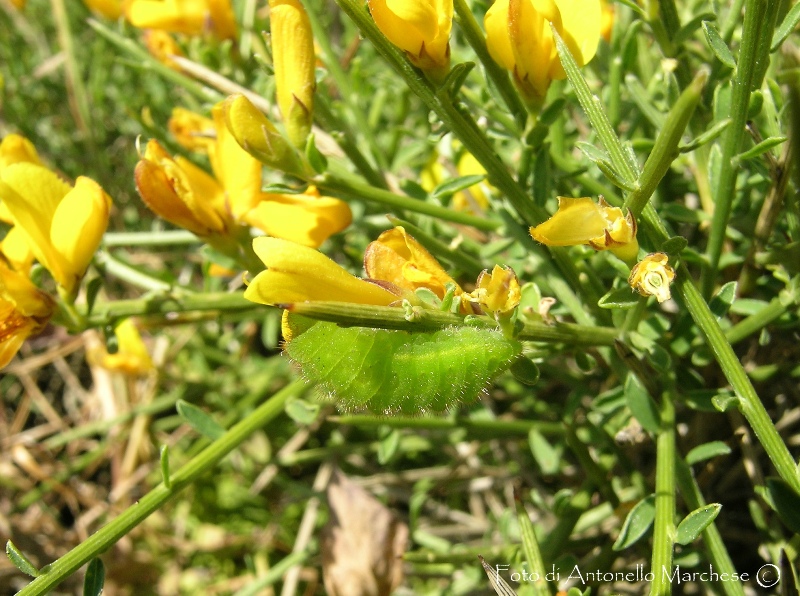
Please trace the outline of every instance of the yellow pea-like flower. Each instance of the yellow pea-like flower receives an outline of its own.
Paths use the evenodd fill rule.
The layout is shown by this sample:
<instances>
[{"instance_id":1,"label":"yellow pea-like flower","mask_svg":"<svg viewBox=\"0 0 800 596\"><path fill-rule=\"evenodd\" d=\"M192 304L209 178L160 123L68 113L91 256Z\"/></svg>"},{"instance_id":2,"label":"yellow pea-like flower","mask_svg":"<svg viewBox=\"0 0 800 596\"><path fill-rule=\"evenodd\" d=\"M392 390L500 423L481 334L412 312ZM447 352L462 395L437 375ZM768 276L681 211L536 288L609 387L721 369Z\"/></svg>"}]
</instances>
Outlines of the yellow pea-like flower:
<instances>
[{"instance_id":1,"label":"yellow pea-like flower","mask_svg":"<svg viewBox=\"0 0 800 596\"><path fill-rule=\"evenodd\" d=\"M479 275L475 290L469 294L468 299L473 302L477 302L483 311L501 317L509 314L519 305L521 298L521 288L515 272L509 267L503 267L496 264L491 273L486 269Z\"/></svg>"},{"instance_id":2,"label":"yellow pea-like flower","mask_svg":"<svg viewBox=\"0 0 800 596\"><path fill-rule=\"evenodd\" d=\"M237 30L232 6L230 0L133 0L123 8L127 19L134 27L163 30L169 32L190 35L210 34L221 40L236 38Z\"/></svg>"},{"instance_id":3,"label":"yellow pea-like flower","mask_svg":"<svg viewBox=\"0 0 800 596\"><path fill-rule=\"evenodd\" d=\"M215 142L216 130L214 120L192 111L181 107L175 107L166 126L171 134L180 145L189 150L207 153L210 146Z\"/></svg>"},{"instance_id":4,"label":"yellow pea-like flower","mask_svg":"<svg viewBox=\"0 0 800 596\"><path fill-rule=\"evenodd\" d=\"M413 292L419 288L428 289L441 299L446 293L446 284L451 283L456 286L456 296L464 292L458 285L444 270L438 262L418 241L408 234L403 227L398 226L381 234L377 239L369 244L364 254L364 267L369 279L388 282L406 291Z\"/></svg>"},{"instance_id":5,"label":"yellow pea-like flower","mask_svg":"<svg viewBox=\"0 0 800 596\"><path fill-rule=\"evenodd\" d=\"M452 25L453 11L453 0L369 0L368 4L374 21L383 34L396 46L405 51L410 61L419 68L429 72L436 78L442 78L449 71L450 57L449 39Z\"/></svg>"},{"instance_id":6,"label":"yellow pea-like flower","mask_svg":"<svg viewBox=\"0 0 800 596\"><path fill-rule=\"evenodd\" d=\"M260 273L252 280L244 294L245 298L254 302L271 305L307 301L334 301L388 306L399 299L397 295L376 284L357 278L317 250L278 238L261 237L253 240L254 251L266 266L266 270Z\"/></svg>"},{"instance_id":7,"label":"yellow pea-like flower","mask_svg":"<svg viewBox=\"0 0 800 596\"><path fill-rule=\"evenodd\" d=\"M124 11L124 5L127 0L83 0L85 5L94 13L110 20L118 20Z\"/></svg>"},{"instance_id":8,"label":"yellow pea-like flower","mask_svg":"<svg viewBox=\"0 0 800 596\"><path fill-rule=\"evenodd\" d=\"M316 85L315 76L315 55L313 35L309 18L299 0L270 0L270 32L272 43L277 100L286 128L289 139L295 147L304 147L312 125L313 98Z\"/></svg>"},{"instance_id":9,"label":"yellow pea-like flower","mask_svg":"<svg viewBox=\"0 0 800 596\"><path fill-rule=\"evenodd\" d=\"M49 295L41 291L24 275L10 269L0 259L0 370L7 365L28 337L40 332L46 325L55 310L55 302Z\"/></svg>"},{"instance_id":10,"label":"yellow pea-like flower","mask_svg":"<svg viewBox=\"0 0 800 596\"><path fill-rule=\"evenodd\" d=\"M638 251L638 243L636 237L637 226L632 214L623 212L620 208L609 206L601 197L597 204L589 197L578 198L558 197L558 211L548 220L537 226L530 228L531 237L548 246L564 246L587 245L597 250L610 250L618 257L627 262L635 261Z\"/></svg>"},{"instance_id":11,"label":"yellow pea-like flower","mask_svg":"<svg viewBox=\"0 0 800 596\"><path fill-rule=\"evenodd\" d=\"M534 105L541 105L551 81L566 78L558 55L551 29L552 24L569 48L579 65L584 65L594 56L600 38L601 12L600 0L497 0L487 12L484 21L487 37L487 47L492 57L499 65L512 72L516 84L528 102Z\"/></svg>"},{"instance_id":12,"label":"yellow pea-like flower","mask_svg":"<svg viewBox=\"0 0 800 596\"><path fill-rule=\"evenodd\" d=\"M117 342L117 351L110 354L105 344L87 353L87 359L90 363L98 365L106 369L131 376L144 375L154 368L153 362L137 328L132 319L125 319L114 328L114 332Z\"/></svg>"},{"instance_id":13,"label":"yellow pea-like flower","mask_svg":"<svg viewBox=\"0 0 800 596\"><path fill-rule=\"evenodd\" d=\"M183 52L178 44L171 34L165 31L157 29L148 29L143 32L142 40L144 45L150 53L154 57L167 66L176 70L180 70L180 68L173 59L174 56L184 56Z\"/></svg>"},{"instance_id":14,"label":"yellow pea-like flower","mask_svg":"<svg viewBox=\"0 0 800 596\"><path fill-rule=\"evenodd\" d=\"M668 263L668 255L664 253L650 253L632 268L628 281L631 288L644 296L655 296L658 302L661 303L671 298L670 286L676 275L674 270Z\"/></svg>"},{"instance_id":15,"label":"yellow pea-like flower","mask_svg":"<svg viewBox=\"0 0 800 596\"><path fill-rule=\"evenodd\" d=\"M15 225L23 235L35 258L48 270L67 293L71 294L86 271L108 225L111 203L111 199L97 183L87 177L79 177L73 188L45 167L29 163L17 163L0 171L0 196L8 209Z\"/></svg>"},{"instance_id":16,"label":"yellow pea-like flower","mask_svg":"<svg viewBox=\"0 0 800 596\"><path fill-rule=\"evenodd\" d=\"M0 220L12 226L0 243L0 253L13 267L16 271L27 272L33 263L34 257L21 230L13 226L14 221L7 207L0 201ZM17 163L30 163L41 166L41 161L33 144L23 136L16 134L9 134L0 143L0 174L6 168Z\"/></svg>"}]
</instances>

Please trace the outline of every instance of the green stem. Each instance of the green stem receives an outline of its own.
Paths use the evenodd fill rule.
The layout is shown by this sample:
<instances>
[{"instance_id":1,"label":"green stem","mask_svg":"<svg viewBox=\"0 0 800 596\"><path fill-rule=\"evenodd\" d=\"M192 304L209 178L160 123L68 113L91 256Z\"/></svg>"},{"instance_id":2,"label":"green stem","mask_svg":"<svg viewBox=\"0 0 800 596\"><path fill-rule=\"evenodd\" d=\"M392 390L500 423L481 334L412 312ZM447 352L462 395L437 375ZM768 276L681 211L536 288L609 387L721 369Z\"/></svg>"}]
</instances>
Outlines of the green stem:
<instances>
[{"instance_id":1,"label":"green stem","mask_svg":"<svg viewBox=\"0 0 800 596\"><path fill-rule=\"evenodd\" d=\"M263 307L245 299L242 293L219 292L215 293L189 294L174 297L168 294L145 297L136 299L95 303L92 313L86 316L86 323L88 327L102 327L118 319L134 316L161 315L198 311L203 312L236 312L250 310Z\"/></svg>"},{"instance_id":2,"label":"green stem","mask_svg":"<svg viewBox=\"0 0 800 596\"><path fill-rule=\"evenodd\" d=\"M447 221L471 226L484 231L495 230L500 226L499 222L493 221L443 207L374 187L342 173L338 174L328 173L312 180L318 188L329 192L340 193L344 196L354 199L369 201L395 208L407 210L431 216Z\"/></svg>"},{"instance_id":3,"label":"green stem","mask_svg":"<svg viewBox=\"0 0 800 596\"><path fill-rule=\"evenodd\" d=\"M715 204L707 247L708 267L703 271L702 284L703 296L711 295L716 277L733 201L736 190L736 181L740 171L740 165L736 157L741 149L745 134L750 96L758 74L759 64L768 60L769 43L761 44L761 36L771 39L772 31L765 19L765 14L770 12L769 5L775 4L775 0L746 0L741 46L737 63L736 75L733 80L731 105L729 116L732 122L725 132L722 147L721 167L716 192L714 198Z\"/></svg>"},{"instance_id":4,"label":"green stem","mask_svg":"<svg viewBox=\"0 0 800 596\"><path fill-rule=\"evenodd\" d=\"M755 313L742 320L729 329L725 333L725 337L730 344L733 345L752 335L765 327L770 323L777 319L787 312L789 305L784 303L780 298L776 298Z\"/></svg>"},{"instance_id":5,"label":"green stem","mask_svg":"<svg viewBox=\"0 0 800 596\"><path fill-rule=\"evenodd\" d=\"M98 250L94 257L94 261L95 265L104 275L107 274L122 280L133 286L147 291L162 292L167 292L178 289L166 282L146 274L132 267L117 259L107 252L103 250ZM188 290L179 289L181 292L188 292Z\"/></svg>"},{"instance_id":6,"label":"green stem","mask_svg":"<svg viewBox=\"0 0 800 596\"><path fill-rule=\"evenodd\" d=\"M412 331L432 331L451 326L465 326L464 317L456 314L430 309L418 309L413 322L407 319L404 309L399 308L336 302L323 302L302 302L280 305L293 313L320 320L339 323L344 325ZM609 327L596 327L564 323L551 325L541 322L526 322L516 337L519 341L562 342L572 345L612 345L618 334L616 329ZM496 324L492 319L475 317L472 322L476 325L496 329Z\"/></svg>"},{"instance_id":7,"label":"green stem","mask_svg":"<svg viewBox=\"0 0 800 596\"><path fill-rule=\"evenodd\" d=\"M454 0L455 18L467 41L481 62L487 74L513 116L520 130L524 130L527 117L527 111L515 88L511 82L508 73L496 63L489 53L484 35L471 10L465 0Z\"/></svg>"},{"instance_id":8,"label":"green stem","mask_svg":"<svg viewBox=\"0 0 800 596\"><path fill-rule=\"evenodd\" d=\"M684 131L702 96L703 89L708 77L708 70L703 69L697 75L692 82L680 96L678 100L670 111L664 124L656 139L652 150L646 161L642 172L638 180L638 187L626 197L625 205L637 219L674 160L679 154L679 144Z\"/></svg>"},{"instance_id":9,"label":"green stem","mask_svg":"<svg viewBox=\"0 0 800 596\"><path fill-rule=\"evenodd\" d=\"M661 415L661 427L657 442L655 514L653 546L651 570L654 574L650 592L651 596L668 596L671 592L671 585L663 570L671 572L675 530L674 520L676 503L675 492L675 462L676 456L675 433L675 414L672 396L665 391L662 398Z\"/></svg>"},{"instance_id":10,"label":"green stem","mask_svg":"<svg viewBox=\"0 0 800 596\"><path fill-rule=\"evenodd\" d=\"M162 483L132 505L112 521L47 567L45 571L19 592L17 596L37 596L45 594L57 586L83 565L106 551L124 536L181 491L211 469L252 434L281 414L287 400L299 393L306 384L302 381L295 381L278 392L173 474L170 489ZM258 388L258 392L263 394L266 388Z\"/></svg>"},{"instance_id":11,"label":"green stem","mask_svg":"<svg viewBox=\"0 0 800 596\"><path fill-rule=\"evenodd\" d=\"M185 230L165 230L153 232L108 232L104 234L102 242L103 246L108 248L121 246L125 247L176 246L183 246L203 243L203 241L194 234Z\"/></svg>"}]
</instances>

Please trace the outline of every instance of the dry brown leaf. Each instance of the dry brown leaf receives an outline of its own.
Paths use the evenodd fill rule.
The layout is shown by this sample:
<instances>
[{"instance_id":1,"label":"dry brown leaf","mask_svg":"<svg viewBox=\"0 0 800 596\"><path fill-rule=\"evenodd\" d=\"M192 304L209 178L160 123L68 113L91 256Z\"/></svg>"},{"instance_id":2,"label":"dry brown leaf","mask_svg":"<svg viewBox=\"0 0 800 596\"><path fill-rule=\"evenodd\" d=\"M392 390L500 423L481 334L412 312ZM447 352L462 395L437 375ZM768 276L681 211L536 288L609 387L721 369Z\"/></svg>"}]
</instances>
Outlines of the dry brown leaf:
<instances>
[{"instance_id":1,"label":"dry brown leaf","mask_svg":"<svg viewBox=\"0 0 800 596\"><path fill-rule=\"evenodd\" d=\"M330 511L330 520L323 531L322 542L323 570L325 589L330 596L383 596L391 594L401 583L403 575L402 556L406 549L409 533L407 525L398 519L391 511L364 489L354 483L341 473L337 471L328 487L327 494Z\"/></svg>"}]
</instances>

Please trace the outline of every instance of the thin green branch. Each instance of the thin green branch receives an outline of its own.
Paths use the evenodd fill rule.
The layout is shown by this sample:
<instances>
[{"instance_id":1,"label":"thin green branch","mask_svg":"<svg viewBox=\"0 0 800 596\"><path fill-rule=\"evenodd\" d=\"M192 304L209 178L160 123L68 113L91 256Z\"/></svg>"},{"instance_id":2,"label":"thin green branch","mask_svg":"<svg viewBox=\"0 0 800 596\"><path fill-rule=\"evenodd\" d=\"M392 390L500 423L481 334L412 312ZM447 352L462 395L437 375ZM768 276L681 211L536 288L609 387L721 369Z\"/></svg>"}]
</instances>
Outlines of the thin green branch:
<instances>
[{"instance_id":1,"label":"thin green branch","mask_svg":"<svg viewBox=\"0 0 800 596\"><path fill-rule=\"evenodd\" d=\"M214 467L228 454L235 449L253 433L281 414L287 401L298 394L306 384L299 380L282 389L173 474L171 478L171 487L167 488L163 483L155 488L94 534L51 564L35 579L19 592L16 596L38 596L48 593L83 565L106 551L119 540L180 492ZM269 382L254 391L261 394L266 393Z\"/></svg>"},{"instance_id":2,"label":"thin green branch","mask_svg":"<svg viewBox=\"0 0 800 596\"><path fill-rule=\"evenodd\" d=\"M654 575L650 592L651 596L668 596L672 591L671 583L663 571L671 572L675 534L675 510L676 506L675 483L675 463L676 455L675 432L675 413L671 395L666 390L662 396L662 402L660 410L661 426L657 441L656 469L655 514L651 570Z\"/></svg>"}]
</instances>

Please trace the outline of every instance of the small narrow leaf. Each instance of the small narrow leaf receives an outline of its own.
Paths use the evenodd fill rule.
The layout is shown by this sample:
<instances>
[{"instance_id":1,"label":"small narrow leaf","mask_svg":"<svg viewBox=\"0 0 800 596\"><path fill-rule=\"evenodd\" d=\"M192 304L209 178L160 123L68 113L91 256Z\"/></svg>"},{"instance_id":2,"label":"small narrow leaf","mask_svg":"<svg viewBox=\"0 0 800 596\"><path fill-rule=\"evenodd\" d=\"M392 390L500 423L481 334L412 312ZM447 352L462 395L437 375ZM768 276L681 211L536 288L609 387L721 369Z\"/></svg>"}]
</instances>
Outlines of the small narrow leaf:
<instances>
[{"instance_id":1,"label":"small narrow leaf","mask_svg":"<svg viewBox=\"0 0 800 596\"><path fill-rule=\"evenodd\" d=\"M378 446L378 463L382 465L389 463L397 452L400 444L401 435L398 429L394 429L384 438L380 442Z\"/></svg>"},{"instance_id":2,"label":"small narrow leaf","mask_svg":"<svg viewBox=\"0 0 800 596\"><path fill-rule=\"evenodd\" d=\"M690 465L722 455L728 455L731 451L730 447L725 443L721 441L712 441L698 446L689 451L685 458L687 464Z\"/></svg>"},{"instance_id":3,"label":"small narrow leaf","mask_svg":"<svg viewBox=\"0 0 800 596\"><path fill-rule=\"evenodd\" d=\"M328 165L327 159L317 148L313 134L309 135L305 150L305 154L309 164L316 173L321 174L327 171Z\"/></svg>"},{"instance_id":4,"label":"small narrow leaf","mask_svg":"<svg viewBox=\"0 0 800 596\"><path fill-rule=\"evenodd\" d=\"M709 308L718 320L725 316L736 298L737 282L733 281L723 285L709 303Z\"/></svg>"},{"instance_id":5,"label":"small narrow leaf","mask_svg":"<svg viewBox=\"0 0 800 596\"><path fill-rule=\"evenodd\" d=\"M645 430L656 435L660 429L660 418L657 407L644 387L634 374L629 374L626 380L624 388L624 395L628 406L632 414Z\"/></svg>"},{"instance_id":6,"label":"small narrow leaf","mask_svg":"<svg viewBox=\"0 0 800 596\"><path fill-rule=\"evenodd\" d=\"M220 425L210 416L198 407L183 400L178 400L176 407L178 413L191 427L202 435L214 440L220 437L225 433L225 429Z\"/></svg>"},{"instance_id":7,"label":"small narrow leaf","mask_svg":"<svg viewBox=\"0 0 800 596\"><path fill-rule=\"evenodd\" d=\"M492 567L481 555L477 555L483 568L489 579L490 584L498 596L516 596L516 593L500 575L497 567Z\"/></svg>"},{"instance_id":8,"label":"small narrow leaf","mask_svg":"<svg viewBox=\"0 0 800 596\"><path fill-rule=\"evenodd\" d=\"M738 155L737 158L740 162L752 159L759 157L773 148L783 143L788 139L784 136L779 136L777 137L770 137L763 140L748 150Z\"/></svg>"},{"instance_id":9,"label":"small narrow leaf","mask_svg":"<svg viewBox=\"0 0 800 596\"><path fill-rule=\"evenodd\" d=\"M665 253L671 256L678 256L688 244L687 239L681 236L673 236L663 243L660 250Z\"/></svg>"},{"instance_id":10,"label":"small narrow leaf","mask_svg":"<svg viewBox=\"0 0 800 596\"><path fill-rule=\"evenodd\" d=\"M319 404L310 403L301 399L295 399L288 402L285 408L286 413L291 419L300 424L307 425L313 423L319 414L320 408Z\"/></svg>"},{"instance_id":11,"label":"small narrow leaf","mask_svg":"<svg viewBox=\"0 0 800 596\"><path fill-rule=\"evenodd\" d=\"M766 481L766 492L769 497L768 501L788 529L795 533L800 533L800 497L784 480L777 478L768 478Z\"/></svg>"},{"instance_id":12,"label":"small narrow leaf","mask_svg":"<svg viewBox=\"0 0 800 596\"><path fill-rule=\"evenodd\" d=\"M692 37L697 30L704 22L716 20L716 14L709 12L705 12L694 17L689 22L682 26L674 36L672 41L676 46L680 46Z\"/></svg>"},{"instance_id":13,"label":"small narrow leaf","mask_svg":"<svg viewBox=\"0 0 800 596\"><path fill-rule=\"evenodd\" d=\"M481 182L485 179L485 175L467 175L448 180L439 185L432 191L431 195L433 198L444 199L449 197L461 191L471 187Z\"/></svg>"},{"instance_id":14,"label":"small narrow leaf","mask_svg":"<svg viewBox=\"0 0 800 596\"><path fill-rule=\"evenodd\" d=\"M39 572L29 559L9 540L6 545L6 553L8 557L17 569L26 574L32 577L39 577Z\"/></svg>"},{"instance_id":15,"label":"small narrow leaf","mask_svg":"<svg viewBox=\"0 0 800 596\"><path fill-rule=\"evenodd\" d=\"M725 65L731 68L736 68L736 61L733 55L717 29L710 21L703 21L702 26L707 41L712 51L719 60Z\"/></svg>"},{"instance_id":16,"label":"small narrow leaf","mask_svg":"<svg viewBox=\"0 0 800 596\"><path fill-rule=\"evenodd\" d=\"M165 444L161 446L160 453L160 464L162 476L162 480L166 488L171 488L171 479L169 463L169 446Z\"/></svg>"},{"instance_id":17,"label":"small narrow leaf","mask_svg":"<svg viewBox=\"0 0 800 596\"><path fill-rule=\"evenodd\" d=\"M87 309L86 316L90 315L92 311L99 292L103 285L103 281L101 277L93 277L86 285L86 297Z\"/></svg>"},{"instance_id":18,"label":"small narrow leaf","mask_svg":"<svg viewBox=\"0 0 800 596\"><path fill-rule=\"evenodd\" d=\"M740 404L740 398L733 394L720 394L713 397L711 401L713 405L718 411L723 412L735 407L738 408Z\"/></svg>"},{"instance_id":19,"label":"small narrow leaf","mask_svg":"<svg viewBox=\"0 0 800 596\"><path fill-rule=\"evenodd\" d=\"M698 508L687 515L678 525L676 535L676 542L683 545L687 545L694 541L713 521L721 511L722 504L714 503Z\"/></svg>"},{"instance_id":20,"label":"small narrow leaf","mask_svg":"<svg viewBox=\"0 0 800 596\"><path fill-rule=\"evenodd\" d=\"M83 596L99 596L103 592L105 575L104 565L99 558L95 558L89 563L85 577L83 589Z\"/></svg>"},{"instance_id":21,"label":"small narrow leaf","mask_svg":"<svg viewBox=\"0 0 800 596\"><path fill-rule=\"evenodd\" d=\"M729 118L725 118L715 124L706 131L686 144L679 147L679 150L684 153L690 152L714 140L722 134L728 127L733 120Z\"/></svg>"},{"instance_id":22,"label":"small narrow leaf","mask_svg":"<svg viewBox=\"0 0 800 596\"><path fill-rule=\"evenodd\" d=\"M651 494L637 503L629 513L625 520L619 536L612 547L613 551L620 551L636 543L648 530L654 521L655 513L655 495Z\"/></svg>"},{"instance_id":23,"label":"small narrow leaf","mask_svg":"<svg viewBox=\"0 0 800 596\"><path fill-rule=\"evenodd\" d=\"M779 47L794 30L800 20L800 3L794 5L790 11L786 15L781 24L777 27L773 36L770 51L775 52Z\"/></svg>"},{"instance_id":24,"label":"small narrow leaf","mask_svg":"<svg viewBox=\"0 0 800 596\"><path fill-rule=\"evenodd\" d=\"M461 87L472 70L477 65L473 62L462 62L455 65L449 72L441 86L439 96L443 92L447 93L449 99L455 98L458 94Z\"/></svg>"},{"instance_id":25,"label":"small narrow leaf","mask_svg":"<svg viewBox=\"0 0 800 596\"><path fill-rule=\"evenodd\" d=\"M538 381L540 376L540 371L537 365L527 357L521 355L511 366L510 371L516 380L526 385L531 386L535 385Z\"/></svg>"},{"instance_id":26,"label":"small narrow leaf","mask_svg":"<svg viewBox=\"0 0 800 596\"><path fill-rule=\"evenodd\" d=\"M560 451L552 446L538 430L533 429L528 433L529 444L532 454L542 473L548 475L557 473L560 465Z\"/></svg>"},{"instance_id":27,"label":"small narrow leaf","mask_svg":"<svg viewBox=\"0 0 800 596\"><path fill-rule=\"evenodd\" d=\"M605 309L627 309L632 308L640 301L640 296L629 287L621 287L623 288L613 289L598 300L598 306Z\"/></svg>"}]
</instances>

